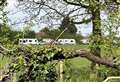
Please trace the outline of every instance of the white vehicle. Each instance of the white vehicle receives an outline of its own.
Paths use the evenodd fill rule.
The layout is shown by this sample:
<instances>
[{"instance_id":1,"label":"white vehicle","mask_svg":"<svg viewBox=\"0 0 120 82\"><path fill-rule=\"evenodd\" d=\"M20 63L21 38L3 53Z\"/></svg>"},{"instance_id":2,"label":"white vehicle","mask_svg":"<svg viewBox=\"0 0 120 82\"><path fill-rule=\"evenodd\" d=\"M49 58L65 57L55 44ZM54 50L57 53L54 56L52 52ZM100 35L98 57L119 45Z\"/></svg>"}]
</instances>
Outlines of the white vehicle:
<instances>
[{"instance_id":1,"label":"white vehicle","mask_svg":"<svg viewBox=\"0 0 120 82\"><path fill-rule=\"evenodd\" d=\"M42 39L42 41L44 44L48 44L52 42L53 41L55 40L48 38L44 39Z\"/></svg>"},{"instance_id":2,"label":"white vehicle","mask_svg":"<svg viewBox=\"0 0 120 82\"><path fill-rule=\"evenodd\" d=\"M58 43L61 44L76 44L76 40L74 39L58 39Z\"/></svg>"},{"instance_id":3,"label":"white vehicle","mask_svg":"<svg viewBox=\"0 0 120 82\"><path fill-rule=\"evenodd\" d=\"M19 44L39 44L39 43L38 39L25 38L23 39L19 39Z\"/></svg>"}]
</instances>

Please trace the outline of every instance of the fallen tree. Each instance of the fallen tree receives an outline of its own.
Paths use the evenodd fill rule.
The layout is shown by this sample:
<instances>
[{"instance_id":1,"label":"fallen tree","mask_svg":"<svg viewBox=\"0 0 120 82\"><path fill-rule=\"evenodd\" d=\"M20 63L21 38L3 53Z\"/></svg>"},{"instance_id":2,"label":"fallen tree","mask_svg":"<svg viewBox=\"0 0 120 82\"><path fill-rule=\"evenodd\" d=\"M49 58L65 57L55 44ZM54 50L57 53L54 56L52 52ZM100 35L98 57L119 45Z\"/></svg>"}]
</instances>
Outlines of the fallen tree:
<instances>
[{"instance_id":1,"label":"fallen tree","mask_svg":"<svg viewBox=\"0 0 120 82\"><path fill-rule=\"evenodd\" d=\"M11 74L13 75L15 73L20 72L24 72L18 77L20 77L19 82L29 82L34 80L40 74L47 77L49 75L50 76L46 79L51 78L55 78L52 80L54 80L53 82L56 80L56 73L53 69L55 68L56 63L57 63L62 60L67 59L72 59L78 57L80 57L88 59L88 60L97 64L99 64L112 68L116 68L114 69L120 70L120 64L119 64L108 58L107 59L96 56L89 51L91 50L86 49L82 49L76 50L69 52L64 52L64 49L53 46L51 46L45 47L41 49L36 47L30 46L32 45L24 46L19 46L14 49L12 49L10 50L1 45L0 46L0 52L4 57L4 55L9 56L13 56L11 64L10 62L9 72L4 74L0 80L0 82L4 82L5 80L9 80L10 77L11 79ZM47 69L44 68L44 66L46 66L48 62L50 63ZM51 73L54 75L50 75L49 74L49 72L48 72L44 74L44 71L48 71L49 69L50 73L51 74ZM53 61L54 63L54 64L52 63ZM26 70L28 71L23 71ZM44 69L41 69L42 68ZM51 77L52 76L54 77Z\"/></svg>"},{"instance_id":2,"label":"fallen tree","mask_svg":"<svg viewBox=\"0 0 120 82\"><path fill-rule=\"evenodd\" d=\"M85 50L79 49L81 50L77 50L73 52L69 55L72 55L67 57L68 59L71 58L78 57L82 57L87 59L93 62L98 64L105 65L105 66L113 68L118 69L120 70L120 65L114 62L114 60L107 60L110 58L106 59L102 58L94 55L95 54L90 53L90 51L86 50Z\"/></svg>"},{"instance_id":3,"label":"fallen tree","mask_svg":"<svg viewBox=\"0 0 120 82\"><path fill-rule=\"evenodd\" d=\"M108 59L110 58L106 59L96 56L89 51L90 50L85 49L81 49L79 50L75 50L66 54L68 54L66 57L63 53L62 55L57 57L56 54L53 58L53 60L67 59L72 59L73 58L80 57L88 59L88 60L93 62L97 64L105 65L105 66L117 69L120 69L120 65L114 62L114 60L110 60ZM12 49L10 50L6 48L1 45L0 46L0 52L3 53L3 51L9 52L14 51L18 48L15 49Z\"/></svg>"}]
</instances>

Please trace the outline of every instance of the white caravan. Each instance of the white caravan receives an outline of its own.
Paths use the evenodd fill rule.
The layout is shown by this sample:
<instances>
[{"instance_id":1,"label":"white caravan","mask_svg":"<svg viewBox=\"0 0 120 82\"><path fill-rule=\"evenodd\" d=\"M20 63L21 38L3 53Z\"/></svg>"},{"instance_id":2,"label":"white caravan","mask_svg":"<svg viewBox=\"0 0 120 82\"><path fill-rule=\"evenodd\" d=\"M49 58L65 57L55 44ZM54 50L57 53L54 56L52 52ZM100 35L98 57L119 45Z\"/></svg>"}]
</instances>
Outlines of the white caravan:
<instances>
[{"instance_id":1,"label":"white caravan","mask_svg":"<svg viewBox=\"0 0 120 82\"><path fill-rule=\"evenodd\" d=\"M19 39L19 44L39 44L39 43L38 39L25 38L23 39Z\"/></svg>"},{"instance_id":2,"label":"white caravan","mask_svg":"<svg viewBox=\"0 0 120 82\"><path fill-rule=\"evenodd\" d=\"M48 44L52 42L53 41L55 40L48 38L44 38L46 39L42 39L42 43L44 44ZM41 43L40 42L40 44L41 44Z\"/></svg>"},{"instance_id":3,"label":"white caravan","mask_svg":"<svg viewBox=\"0 0 120 82\"><path fill-rule=\"evenodd\" d=\"M76 44L76 40L74 39L58 39L58 43L61 44Z\"/></svg>"}]
</instances>

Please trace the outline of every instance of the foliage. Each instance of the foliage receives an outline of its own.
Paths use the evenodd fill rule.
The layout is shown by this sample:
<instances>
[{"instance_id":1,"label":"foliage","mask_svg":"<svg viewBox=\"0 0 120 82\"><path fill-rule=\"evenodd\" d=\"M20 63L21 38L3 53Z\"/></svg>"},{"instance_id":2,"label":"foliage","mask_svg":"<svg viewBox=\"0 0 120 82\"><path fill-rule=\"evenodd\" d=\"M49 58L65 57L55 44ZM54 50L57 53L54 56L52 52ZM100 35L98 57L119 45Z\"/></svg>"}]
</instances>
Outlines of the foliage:
<instances>
[{"instance_id":1,"label":"foliage","mask_svg":"<svg viewBox=\"0 0 120 82\"><path fill-rule=\"evenodd\" d=\"M30 44L29 46L19 47L14 51L10 53L6 53L9 55L12 55L13 56L13 60L11 64L10 65L10 73L16 73L18 77L18 82L25 82L34 81L39 78L44 81L49 82L53 82L57 79L57 75L55 67L58 62L59 61L52 61L58 58L55 57L59 57L60 59L60 55L62 58L63 49L55 47L46 47L41 49L37 48L32 48L32 47Z\"/></svg>"},{"instance_id":2,"label":"foliage","mask_svg":"<svg viewBox=\"0 0 120 82\"><path fill-rule=\"evenodd\" d=\"M99 78L105 79L110 76L119 76L120 75L120 71L115 69L109 68L107 68L103 66L101 66L101 67L97 69L97 74Z\"/></svg>"},{"instance_id":3,"label":"foliage","mask_svg":"<svg viewBox=\"0 0 120 82\"><path fill-rule=\"evenodd\" d=\"M76 34L77 30L76 25L75 27L75 23L74 25L72 18L71 20L70 17L67 16L63 18L62 23L59 28L61 31L65 29L65 28L69 28L67 30L68 33L72 34Z\"/></svg>"},{"instance_id":4,"label":"foliage","mask_svg":"<svg viewBox=\"0 0 120 82\"><path fill-rule=\"evenodd\" d=\"M9 44L7 45L12 44L17 44L18 43L18 39L22 37L22 32L18 31L13 31L9 25L8 26L8 21L7 12L3 10L5 9L3 7L2 10L0 12L0 43L5 45Z\"/></svg>"},{"instance_id":5,"label":"foliage","mask_svg":"<svg viewBox=\"0 0 120 82\"><path fill-rule=\"evenodd\" d=\"M18 39L22 37L22 32L16 31L12 31L9 26L5 25L1 27L0 40L1 38L0 42L5 45L8 44L18 44Z\"/></svg>"},{"instance_id":6,"label":"foliage","mask_svg":"<svg viewBox=\"0 0 120 82\"><path fill-rule=\"evenodd\" d=\"M27 24L24 28L23 26L23 32L22 30L23 36L23 38L35 38L35 32L30 28L32 27L31 24Z\"/></svg>"},{"instance_id":7,"label":"foliage","mask_svg":"<svg viewBox=\"0 0 120 82\"><path fill-rule=\"evenodd\" d=\"M0 10L1 8L1 7L5 7L7 4L7 0L1 0L0 3Z\"/></svg>"},{"instance_id":8,"label":"foliage","mask_svg":"<svg viewBox=\"0 0 120 82\"><path fill-rule=\"evenodd\" d=\"M7 45L11 44L15 45L13 44L18 44L19 39L22 38L23 38L23 36L26 38L35 38L35 32L30 30L27 30L26 28L25 35L23 32L19 31L12 30L11 28L7 23L7 18L4 18L4 20L3 24L0 29L0 43L4 45L5 45L9 44Z\"/></svg>"},{"instance_id":9,"label":"foliage","mask_svg":"<svg viewBox=\"0 0 120 82\"><path fill-rule=\"evenodd\" d=\"M48 27L46 27L42 29L41 32L49 33L49 31L50 31Z\"/></svg>"},{"instance_id":10,"label":"foliage","mask_svg":"<svg viewBox=\"0 0 120 82\"><path fill-rule=\"evenodd\" d=\"M35 38L35 32L33 31L27 31L25 35L24 34L24 38Z\"/></svg>"},{"instance_id":11,"label":"foliage","mask_svg":"<svg viewBox=\"0 0 120 82\"><path fill-rule=\"evenodd\" d=\"M45 35L40 37L43 38L47 38L56 39L57 35L58 37L61 31L57 29L55 29L49 30L51 29L44 27L46 28L44 28L40 31L45 33Z\"/></svg>"},{"instance_id":12,"label":"foliage","mask_svg":"<svg viewBox=\"0 0 120 82\"><path fill-rule=\"evenodd\" d=\"M16 51L6 53L7 55L5 56L10 56L12 61L12 64L10 61L10 72L8 73L12 72L16 73L17 77L18 77L17 79L19 80L23 78L24 79L26 79L22 77L24 77L33 78L29 80L34 80L34 73L36 76L36 72L37 74L36 79L38 80L36 82L42 81L44 82L46 79L46 82L48 82L52 80L48 78L53 78L48 76L50 75L51 77L52 75L52 73L55 80L58 79L58 75L55 68L56 68L56 64L57 65L59 60L60 59L56 58L58 54L54 55L54 58L52 55L52 53L55 53L60 50L63 55L64 53L63 49L59 48L60 47L64 48L67 51L65 52L69 52L73 50L73 47L75 48L74 49L86 48L83 44L83 46L79 46L76 48L78 46L71 46L70 45L66 47L64 46L54 47L56 46L50 47L45 47L33 46L29 45L27 46L20 46L16 48ZM78 80L78 82L96 82L96 81L100 82L105 78L108 76L113 75L119 75L119 71L118 70L105 67L101 66L97 69L94 70L94 71L90 69L90 62L85 59L79 58L74 58L76 59L66 60L65 59L64 66L64 70L63 74L64 78L65 81L69 82L70 80L73 81L73 82ZM27 76L28 72L29 69L32 64L34 67L31 72L33 75L32 75L29 77ZM49 71L47 70L51 71L49 73L47 72L48 75L47 76L46 74L46 70ZM53 61L53 58L58 60L58 61ZM28 63L26 64L27 59L28 59ZM38 71L34 69L37 69L38 66ZM59 58L60 58L60 52L59 54ZM46 58L47 55L47 60ZM107 75L106 73L107 71ZM55 77L54 75L55 73ZM29 57L31 58L28 58ZM49 63L46 63L47 62ZM41 70L43 71L40 71Z\"/></svg>"}]
</instances>

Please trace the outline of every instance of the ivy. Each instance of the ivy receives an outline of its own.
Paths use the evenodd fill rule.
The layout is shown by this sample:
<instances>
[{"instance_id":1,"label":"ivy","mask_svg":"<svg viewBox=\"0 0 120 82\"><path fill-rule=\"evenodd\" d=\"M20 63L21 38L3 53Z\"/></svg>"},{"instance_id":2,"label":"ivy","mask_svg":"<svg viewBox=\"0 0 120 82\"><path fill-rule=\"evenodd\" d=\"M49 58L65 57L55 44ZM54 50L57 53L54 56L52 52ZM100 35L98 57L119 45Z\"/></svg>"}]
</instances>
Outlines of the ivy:
<instances>
[{"instance_id":1,"label":"ivy","mask_svg":"<svg viewBox=\"0 0 120 82\"><path fill-rule=\"evenodd\" d=\"M33 45L30 45L26 46L21 46L17 47L15 51L7 53L5 54L9 55L8 54L14 57L13 58L12 63L10 63L9 72L10 73L16 73L18 78L18 82L25 82L34 81L38 78L39 78L47 82L54 82L57 78L57 73L55 67L58 62L59 61L54 61L53 62L53 58L55 60L55 59L57 60L57 58L54 58L60 56L63 57L63 52L64 50L60 48L56 47L45 47L41 49L40 49L36 47L31 46Z\"/></svg>"}]
</instances>

